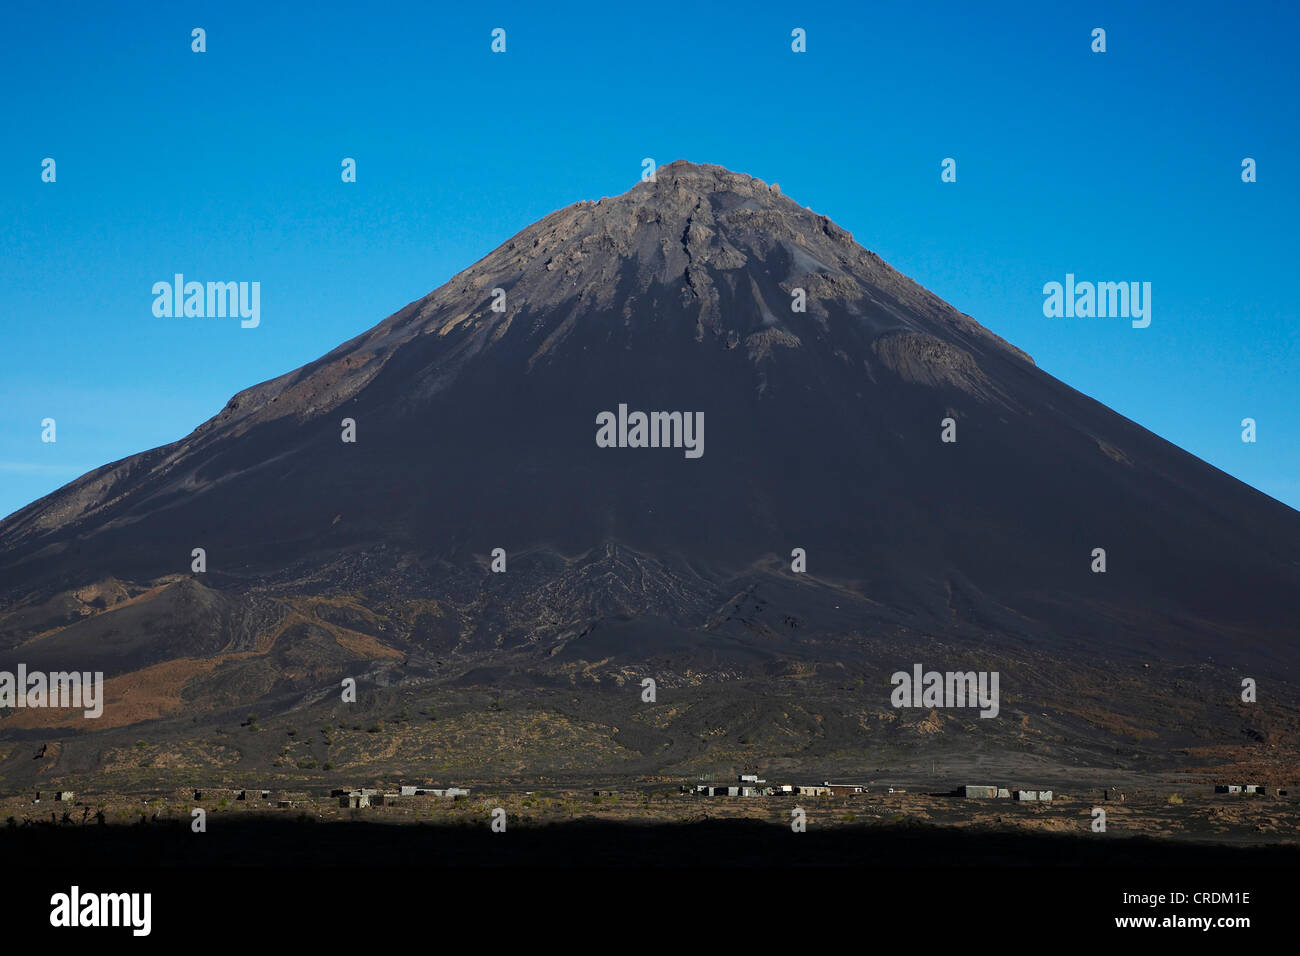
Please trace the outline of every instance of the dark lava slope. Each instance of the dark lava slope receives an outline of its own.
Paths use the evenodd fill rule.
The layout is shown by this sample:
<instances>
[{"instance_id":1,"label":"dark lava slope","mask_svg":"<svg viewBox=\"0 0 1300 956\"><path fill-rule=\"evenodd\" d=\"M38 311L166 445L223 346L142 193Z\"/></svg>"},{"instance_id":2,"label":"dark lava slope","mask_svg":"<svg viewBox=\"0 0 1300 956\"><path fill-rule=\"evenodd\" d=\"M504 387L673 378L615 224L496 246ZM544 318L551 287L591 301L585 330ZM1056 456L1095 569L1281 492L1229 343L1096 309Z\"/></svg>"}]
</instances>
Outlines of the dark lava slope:
<instances>
[{"instance_id":1,"label":"dark lava slope","mask_svg":"<svg viewBox=\"0 0 1300 956\"><path fill-rule=\"evenodd\" d=\"M745 634L788 627L827 639L880 627L1013 643L1060 657L1159 653L1170 661L1267 662L1294 674L1300 606L1300 516L1050 377L1027 356L881 261L842 229L752 177L677 161L620 197L566 207L531 226L441 287L310 365L244 391L185 439L92 472L0 522L0 655L73 664L86 641L28 640L87 612L66 606L68 592L108 579L138 588L189 573L192 548L205 547L209 568L187 621L213 620L187 654L239 647L277 615L241 594L358 592L390 606L408 597L444 601L454 612L376 631L378 640L404 649L543 645L560 660L592 641L590 658L681 651L697 641L715 662L775 652L746 645ZM681 449L597 447L596 416L623 403L631 410L704 412L704 455L692 460ZM487 555L499 546L510 556L506 575L490 574ZM160 658L131 643L123 669ZM807 549L808 575L790 574L791 549ZM941 419L956 419L958 442L941 443ZM1108 572L1091 573L1092 549L1106 549ZM355 419L357 442L341 442L342 419ZM806 292L806 312L791 309L796 288Z\"/></svg>"}]
</instances>

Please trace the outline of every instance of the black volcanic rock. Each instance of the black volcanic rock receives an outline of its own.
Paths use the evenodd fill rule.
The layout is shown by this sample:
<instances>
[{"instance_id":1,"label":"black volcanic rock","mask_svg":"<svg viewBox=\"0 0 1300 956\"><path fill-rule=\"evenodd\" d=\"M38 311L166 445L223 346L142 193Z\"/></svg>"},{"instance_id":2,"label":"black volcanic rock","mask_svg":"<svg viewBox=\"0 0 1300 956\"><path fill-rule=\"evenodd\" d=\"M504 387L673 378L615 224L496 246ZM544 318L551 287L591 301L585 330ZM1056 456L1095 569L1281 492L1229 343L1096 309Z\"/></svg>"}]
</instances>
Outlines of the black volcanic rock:
<instances>
[{"instance_id":1,"label":"black volcanic rock","mask_svg":"<svg viewBox=\"0 0 1300 956\"><path fill-rule=\"evenodd\" d=\"M276 595L358 593L385 616L371 637L408 655L537 653L530 663L693 654L715 670L793 655L853 657L852 635L919 632L1092 659L1158 655L1172 661L1267 662L1294 678L1300 613L1300 516L1041 372L1029 357L865 251L842 229L750 176L677 161L620 197L576 204L542 219L432 293L309 365L235 395L221 413L178 442L99 468L0 523L0 652L5 660L38 656L36 634L67 621L67 592L111 577L140 589L188 576L191 548L207 549L205 586L223 595L167 609L167 620L195 636L190 655L251 646L249 633L272 619L257 602ZM704 456L690 460L681 449L597 448L596 415L623 403L631 410L704 412ZM487 555L498 546L510 555L507 574L490 574ZM790 551L806 548L809 575L790 574ZM132 644L121 670L157 657ZM1106 548L1108 573L1091 574L1091 550ZM940 442L940 421L957 420L958 442ZM341 419L356 420L357 443L341 442ZM414 598L438 603L431 611L395 611ZM807 312L791 311L793 290L806 290ZM505 312L493 312L494 289L505 290Z\"/></svg>"}]
</instances>

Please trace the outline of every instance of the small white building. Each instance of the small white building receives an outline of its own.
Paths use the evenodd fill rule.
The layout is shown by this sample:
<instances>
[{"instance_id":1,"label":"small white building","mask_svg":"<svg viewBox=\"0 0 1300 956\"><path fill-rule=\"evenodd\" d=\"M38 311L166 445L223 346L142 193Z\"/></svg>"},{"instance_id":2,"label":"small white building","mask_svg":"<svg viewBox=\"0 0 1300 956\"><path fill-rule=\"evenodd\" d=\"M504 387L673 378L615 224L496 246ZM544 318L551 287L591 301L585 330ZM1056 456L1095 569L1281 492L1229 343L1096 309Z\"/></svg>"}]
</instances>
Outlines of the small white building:
<instances>
[{"instance_id":1,"label":"small white building","mask_svg":"<svg viewBox=\"0 0 1300 956\"><path fill-rule=\"evenodd\" d=\"M470 791L464 788L455 787L441 788L434 788L415 785L402 785L400 789L400 796L429 796L441 798L453 798L461 796L468 796Z\"/></svg>"},{"instance_id":2,"label":"small white building","mask_svg":"<svg viewBox=\"0 0 1300 956\"><path fill-rule=\"evenodd\" d=\"M831 794L831 788L825 785L801 785L796 788L798 795L813 796L827 796Z\"/></svg>"},{"instance_id":3,"label":"small white building","mask_svg":"<svg viewBox=\"0 0 1300 956\"><path fill-rule=\"evenodd\" d=\"M1017 790L1015 793L1015 799L1019 801L1032 802L1050 802L1053 798L1053 792L1045 790L1041 791L1037 790Z\"/></svg>"}]
</instances>

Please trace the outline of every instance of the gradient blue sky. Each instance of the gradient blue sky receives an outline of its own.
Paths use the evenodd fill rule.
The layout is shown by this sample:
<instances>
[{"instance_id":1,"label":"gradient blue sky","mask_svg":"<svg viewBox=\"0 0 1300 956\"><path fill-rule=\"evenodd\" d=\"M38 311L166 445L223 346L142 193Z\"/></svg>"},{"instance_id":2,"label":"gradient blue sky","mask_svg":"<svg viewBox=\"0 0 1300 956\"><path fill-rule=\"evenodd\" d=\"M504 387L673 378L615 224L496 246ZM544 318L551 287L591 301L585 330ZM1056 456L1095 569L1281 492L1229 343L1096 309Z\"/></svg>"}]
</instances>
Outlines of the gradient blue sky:
<instances>
[{"instance_id":1,"label":"gradient blue sky","mask_svg":"<svg viewBox=\"0 0 1300 956\"><path fill-rule=\"evenodd\" d=\"M428 292L538 218L574 201L621 193L638 181L642 157L716 163L757 176L850 230L865 247L1032 355L1043 369L1273 497L1300 508L1300 335L1295 314L1299 211L1297 108L1299 16L1291 4L817 4L466 4L36 3L8 0L0 33L0 88L5 90L0 179L0 516L101 464L180 438L221 409L232 393L308 362ZM236 320L154 318L150 287L180 271L192 279L261 281L262 326L244 331ZM1041 286L1072 271L1081 279L1151 281L1152 326L1136 331L1123 319L1045 319ZM508 30L508 53L489 52L491 28ZM958 183L940 183L940 160L958 159ZM358 183L340 182L342 157L358 159ZM808 53L790 53L790 30L807 29ZM207 29L208 53L190 52L190 29ZM1107 29L1108 53L1090 53L1090 31ZM40 420L57 419L58 443L40 442ZM1240 161L1257 159L1259 182L1241 183ZM1258 444L1242 443L1239 422L1258 420ZM41 183L41 159L56 158L58 182Z\"/></svg>"}]
</instances>

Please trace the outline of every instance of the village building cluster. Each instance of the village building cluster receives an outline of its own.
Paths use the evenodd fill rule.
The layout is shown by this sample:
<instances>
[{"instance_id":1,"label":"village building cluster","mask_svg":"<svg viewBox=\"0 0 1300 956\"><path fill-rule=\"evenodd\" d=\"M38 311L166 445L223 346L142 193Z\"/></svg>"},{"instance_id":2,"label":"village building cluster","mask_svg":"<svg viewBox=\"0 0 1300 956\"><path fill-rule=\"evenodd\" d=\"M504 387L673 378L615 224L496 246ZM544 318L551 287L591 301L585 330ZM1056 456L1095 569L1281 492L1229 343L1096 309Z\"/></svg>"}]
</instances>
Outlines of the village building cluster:
<instances>
[{"instance_id":1,"label":"village building cluster","mask_svg":"<svg viewBox=\"0 0 1300 956\"><path fill-rule=\"evenodd\" d=\"M701 783L680 786L681 794L709 797L846 797L870 792L865 784L824 781L819 784L773 784L755 774L740 774L734 783ZM469 797L470 789L456 786L441 787L401 784L395 792L366 787L332 789L329 795L343 809L416 806L427 800L454 800ZM195 789L191 790L194 801L229 800L253 804L269 804L285 809L310 805L317 799L306 792L257 788ZM1007 800L1040 804L1053 802L1055 795L1053 790L965 784L950 792L952 796L972 800ZM1213 792L1218 795L1251 795L1288 797L1288 787L1241 783L1214 785ZM38 804L45 798L64 803L76 802L74 791L37 791L32 802ZM1111 786L1093 794L1108 802L1124 802L1127 796L1120 788ZM635 796L637 791L593 790L595 797ZM906 794L903 788L881 786L876 793Z\"/></svg>"},{"instance_id":2,"label":"village building cluster","mask_svg":"<svg viewBox=\"0 0 1300 956\"><path fill-rule=\"evenodd\" d=\"M72 791L55 791L53 794L53 799L58 802L72 802L75 798L75 793ZM41 803L42 791L36 791L33 803Z\"/></svg>"},{"instance_id":3,"label":"village building cluster","mask_svg":"<svg viewBox=\"0 0 1300 956\"><path fill-rule=\"evenodd\" d=\"M331 796L337 798L340 807L354 809L376 806L400 806L412 804L424 798L454 799L469 796L470 790L457 787L437 788L409 785L401 785L398 792L385 792L372 788L338 789L331 791Z\"/></svg>"},{"instance_id":4,"label":"village building cluster","mask_svg":"<svg viewBox=\"0 0 1300 956\"><path fill-rule=\"evenodd\" d=\"M754 774L740 774L734 784L701 783L691 787L683 786L680 792L712 797L812 796L848 796L870 792L866 785L825 781L821 784L771 784ZM1026 802L1052 802L1054 795L1053 790L1021 789L981 785L964 785L952 793L969 799L1013 799ZM892 794L908 792L904 788L888 787L880 790Z\"/></svg>"},{"instance_id":5,"label":"village building cluster","mask_svg":"<svg viewBox=\"0 0 1300 956\"><path fill-rule=\"evenodd\" d=\"M840 796L864 793L868 791L865 785L825 782L819 785L768 784L766 780L760 778L755 774L741 774L736 784L723 785L707 784L698 784L693 789L683 786L681 792L692 792L697 795L710 796L736 796L745 797L795 795L810 796Z\"/></svg>"},{"instance_id":6,"label":"village building cluster","mask_svg":"<svg viewBox=\"0 0 1300 956\"><path fill-rule=\"evenodd\" d=\"M1025 802L1052 802L1054 795L1052 790L1036 790L1016 789L982 785L965 785L956 792L967 799L1012 799Z\"/></svg>"},{"instance_id":7,"label":"village building cluster","mask_svg":"<svg viewBox=\"0 0 1300 956\"><path fill-rule=\"evenodd\" d=\"M273 803L279 808L286 809L301 805L309 801L309 796L304 792L255 788L214 788L210 789L193 789L193 798L197 802L215 798L250 803L259 803L266 802Z\"/></svg>"}]
</instances>

